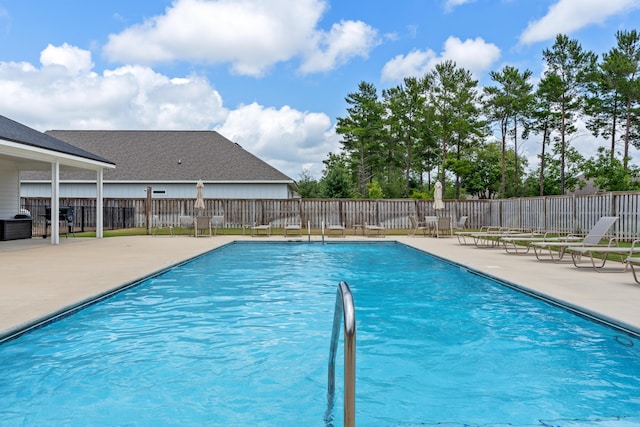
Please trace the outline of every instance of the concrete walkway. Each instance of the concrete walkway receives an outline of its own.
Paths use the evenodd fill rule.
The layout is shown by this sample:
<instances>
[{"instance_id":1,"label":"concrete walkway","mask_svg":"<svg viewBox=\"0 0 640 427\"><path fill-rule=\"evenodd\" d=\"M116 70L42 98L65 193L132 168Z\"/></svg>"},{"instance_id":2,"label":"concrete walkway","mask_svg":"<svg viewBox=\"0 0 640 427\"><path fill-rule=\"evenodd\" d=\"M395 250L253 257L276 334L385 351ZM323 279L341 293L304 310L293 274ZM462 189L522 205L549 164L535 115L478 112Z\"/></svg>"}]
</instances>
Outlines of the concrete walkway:
<instances>
[{"instance_id":1,"label":"concrete walkway","mask_svg":"<svg viewBox=\"0 0 640 427\"><path fill-rule=\"evenodd\" d=\"M61 239L61 245L50 245L44 238L0 243L0 339L41 321L54 314L193 257L235 240L260 240L285 241L282 236L263 237L220 236L195 238L184 236L139 236L98 239L77 238ZM557 264L537 261L534 255L519 256L506 254L503 249L483 249L460 245L455 237L437 238L427 237L388 236L384 238L370 238L366 240L398 241L547 296L636 332L640 334L640 286L636 285L630 272L620 273L599 273L590 268L579 269L571 264ZM362 240L367 238L347 236L347 238L333 237L326 239L334 241ZM321 236L312 236L312 240L319 241Z\"/></svg>"}]
</instances>

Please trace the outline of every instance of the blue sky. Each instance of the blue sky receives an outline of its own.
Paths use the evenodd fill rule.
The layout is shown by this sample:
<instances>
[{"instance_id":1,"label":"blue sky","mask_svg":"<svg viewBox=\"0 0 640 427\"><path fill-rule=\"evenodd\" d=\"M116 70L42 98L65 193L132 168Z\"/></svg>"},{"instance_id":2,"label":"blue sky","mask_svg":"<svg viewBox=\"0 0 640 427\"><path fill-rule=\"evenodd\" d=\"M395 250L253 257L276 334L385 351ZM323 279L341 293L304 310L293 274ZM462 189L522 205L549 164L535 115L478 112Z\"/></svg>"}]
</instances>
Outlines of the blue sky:
<instances>
[{"instance_id":1,"label":"blue sky","mask_svg":"<svg viewBox=\"0 0 640 427\"><path fill-rule=\"evenodd\" d=\"M640 30L640 0L359 0L339 1L317 0L114 0L94 2L76 0L0 0L0 114L37 129L161 129L216 130L296 180L304 168L319 178L328 152L338 152L340 137L333 131L337 117L345 117L345 97L363 81L371 82L380 90L398 85L406 75L422 76L438 62L448 58L472 72L482 85L491 84L487 73L507 65L530 69L537 80L543 69L542 50L551 46L558 32L579 40L585 48L601 55L615 45L616 30ZM590 156L598 143L583 132L573 143ZM539 148L535 140L523 144L523 154L533 159Z\"/></svg>"}]
</instances>

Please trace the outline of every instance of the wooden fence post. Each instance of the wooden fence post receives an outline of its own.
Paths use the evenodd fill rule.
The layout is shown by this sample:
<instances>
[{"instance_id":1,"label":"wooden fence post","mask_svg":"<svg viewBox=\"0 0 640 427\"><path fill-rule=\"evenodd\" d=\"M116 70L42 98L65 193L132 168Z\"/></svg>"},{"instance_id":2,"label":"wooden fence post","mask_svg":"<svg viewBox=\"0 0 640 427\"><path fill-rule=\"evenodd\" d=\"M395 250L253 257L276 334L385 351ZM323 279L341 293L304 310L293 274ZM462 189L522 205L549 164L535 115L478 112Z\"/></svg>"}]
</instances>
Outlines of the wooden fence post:
<instances>
[{"instance_id":1,"label":"wooden fence post","mask_svg":"<svg viewBox=\"0 0 640 427\"><path fill-rule=\"evenodd\" d=\"M152 196L152 187L148 185L147 189L146 200L145 208L146 214L146 231L147 235L151 235L151 218Z\"/></svg>"}]
</instances>

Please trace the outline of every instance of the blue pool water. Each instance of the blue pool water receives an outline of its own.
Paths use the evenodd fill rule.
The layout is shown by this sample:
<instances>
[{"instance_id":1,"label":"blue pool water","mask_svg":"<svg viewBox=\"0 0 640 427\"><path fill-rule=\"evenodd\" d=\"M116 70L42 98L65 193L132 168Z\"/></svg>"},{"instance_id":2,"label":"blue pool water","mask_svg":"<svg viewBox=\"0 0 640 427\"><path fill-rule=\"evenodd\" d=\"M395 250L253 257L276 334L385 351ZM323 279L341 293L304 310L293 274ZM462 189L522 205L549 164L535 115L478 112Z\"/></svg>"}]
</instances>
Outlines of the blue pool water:
<instances>
[{"instance_id":1,"label":"blue pool water","mask_svg":"<svg viewBox=\"0 0 640 427\"><path fill-rule=\"evenodd\" d=\"M640 341L623 333L585 319L413 249L394 243L346 244L275 244L262 243L234 243L148 280L141 285L0 345L0 425L201 426L324 426L327 403L327 365L337 284L347 280L355 297L357 323L356 420L359 426L424 425L608 425L625 426L640 423ZM336 400L330 423L342 425L342 343L337 358Z\"/></svg>"}]
</instances>

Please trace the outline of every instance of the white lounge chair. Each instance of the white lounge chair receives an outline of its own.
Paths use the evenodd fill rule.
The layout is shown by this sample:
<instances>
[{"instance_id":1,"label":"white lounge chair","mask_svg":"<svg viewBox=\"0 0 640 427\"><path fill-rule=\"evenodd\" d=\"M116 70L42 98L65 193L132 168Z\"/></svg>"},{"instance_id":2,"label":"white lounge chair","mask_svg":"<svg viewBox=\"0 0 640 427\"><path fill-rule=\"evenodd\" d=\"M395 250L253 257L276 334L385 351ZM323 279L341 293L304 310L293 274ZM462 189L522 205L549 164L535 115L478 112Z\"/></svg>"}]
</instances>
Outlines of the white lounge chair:
<instances>
[{"instance_id":1,"label":"white lounge chair","mask_svg":"<svg viewBox=\"0 0 640 427\"><path fill-rule=\"evenodd\" d=\"M369 238L372 234L372 232L376 232L378 236L386 237L385 236L385 227L381 225L371 225L365 222L364 227L365 235Z\"/></svg>"},{"instance_id":2,"label":"white lounge chair","mask_svg":"<svg viewBox=\"0 0 640 427\"><path fill-rule=\"evenodd\" d=\"M640 281L637 275L635 270L635 266L640 266L640 257L629 257L625 260L627 267L631 268L635 282L640 284Z\"/></svg>"},{"instance_id":3,"label":"white lounge chair","mask_svg":"<svg viewBox=\"0 0 640 427\"><path fill-rule=\"evenodd\" d=\"M541 234L535 231L527 229L511 228L499 228L501 229L484 232L469 233L469 235L473 240L474 245L479 248L493 248L500 245L500 239L507 237L516 237L529 238L537 236L541 236Z\"/></svg>"},{"instance_id":4,"label":"white lounge chair","mask_svg":"<svg viewBox=\"0 0 640 427\"><path fill-rule=\"evenodd\" d=\"M640 247L635 245L640 244L640 240L633 240L631 247L621 247L617 245L613 246L614 240L617 244L617 239L611 239L608 246L587 246L569 247L565 250L571 254L574 265L579 268L585 268L579 264L583 256L590 258L591 265L586 267L592 267L596 272L608 271L625 272L631 265L625 260L632 259L634 255L640 254ZM608 255L616 255L623 264L623 268L614 270L607 268L607 271L603 269L608 259Z\"/></svg>"},{"instance_id":5,"label":"white lounge chair","mask_svg":"<svg viewBox=\"0 0 640 427\"><path fill-rule=\"evenodd\" d=\"M605 216L601 217L581 242L565 242L554 240L550 240L538 242L530 242L537 259L542 261L547 260L557 262L562 260L568 247L601 246L607 246L600 243L613 225L617 221L618 217ZM548 259L542 255L544 250L548 250ZM554 254L553 248L557 248L558 252Z\"/></svg>"},{"instance_id":6,"label":"white lounge chair","mask_svg":"<svg viewBox=\"0 0 640 427\"><path fill-rule=\"evenodd\" d=\"M474 239L471 239L471 236L476 233L485 233L494 232L499 233L502 229L502 227L492 226L482 226L478 232L478 230L474 231L463 231L455 232L456 237L457 236L459 244L464 245L472 244Z\"/></svg>"},{"instance_id":7,"label":"white lounge chair","mask_svg":"<svg viewBox=\"0 0 640 427\"><path fill-rule=\"evenodd\" d=\"M468 245L473 244L477 247L495 247L499 245L499 239L503 237L512 236L530 237L534 235L534 231L519 229L514 229L506 227L494 226L482 226L479 231L467 231L455 232L459 243L463 245Z\"/></svg>"},{"instance_id":8,"label":"white lounge chair","mask_svg":"<svg viewBox=\"0 0 640 427\"><path fill-rule=\"evenodd\" d=\"M261 231L264 231L264 236L265 234L268 238L271 234L271 223L265 224L259 224L255 223L251 228L251 236L254 237L259 236Z\"/></svg>"},{"instance_id":9,"label":"white lounge chair","mask_svg":"<svg viewBox=\"0 0 640 427\"><path fill-rule=\"evenodd\" d=\"M301 237L302 235L302 224L300 223L285 223L283 233L284 233L284 237L288 237L289 235L293 236L297 236Z\"/></svg>"},{"instance_id":10,"label":"white lounge chair","mask_svg":"<svg viewBox=\"0 0 640 427\"><path fill-rule=\"evenodd\" d=\"M522 255L529 254L531 247L531 243L536 242L553 241L578 243L583 240L583 237L570 235L562 236L548 236L549 232L545 232L543 235L518 236L510 235L499 239L507 253L511 254Z\"/></svg>"},{"instance_id":11,"label":"white lounge chair","mask_svg":"<svg viewBox=\"0 0 640 427\"><path fill-rule=\"evenodd\" d=\"M346 229L345 224L343 223L341 224L329 224L326 229L327 233L327 236L332 236L332 235L341 237L345 237Z\"/></svg>"}]
</instances>

